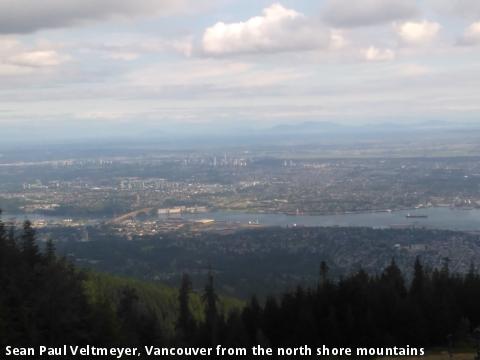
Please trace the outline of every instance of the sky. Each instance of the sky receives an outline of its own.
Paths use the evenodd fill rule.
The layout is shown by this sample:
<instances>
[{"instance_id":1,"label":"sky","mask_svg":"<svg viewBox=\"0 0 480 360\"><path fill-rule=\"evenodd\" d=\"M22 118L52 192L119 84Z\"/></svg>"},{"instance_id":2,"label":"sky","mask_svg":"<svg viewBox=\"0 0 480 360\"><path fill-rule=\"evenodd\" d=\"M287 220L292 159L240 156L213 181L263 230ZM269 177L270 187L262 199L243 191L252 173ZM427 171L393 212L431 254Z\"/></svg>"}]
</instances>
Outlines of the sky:
<instances>
[{"instance_id":1,"label":"sky","mask_svg":"<svg viewBox=\"0 0 480 360\"><path fill-rule=\"evenodd\" d=\"M6 134L20 134L30 129L74 135L121 131L133 133L156 130L234 129L247 126L267 128L276 124L294 124L307 121L362 124L380 122L478 122L480 111L480 0L288 0L277 2L258 0L0 0L0 124Z\"/></svg>"}]
</instances>

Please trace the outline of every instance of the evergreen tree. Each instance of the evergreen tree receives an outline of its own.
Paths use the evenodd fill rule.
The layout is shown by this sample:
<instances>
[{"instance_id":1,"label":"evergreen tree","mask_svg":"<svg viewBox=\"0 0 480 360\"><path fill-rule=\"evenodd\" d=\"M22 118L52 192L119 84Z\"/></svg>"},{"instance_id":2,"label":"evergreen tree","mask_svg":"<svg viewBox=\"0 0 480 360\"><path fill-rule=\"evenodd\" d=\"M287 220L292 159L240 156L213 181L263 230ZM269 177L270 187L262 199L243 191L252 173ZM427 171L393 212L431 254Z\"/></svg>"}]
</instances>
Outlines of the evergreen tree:
<instances>
[{"instance_id":1,"label":"evergreen tree","mask_svg":"<svg viewBox=\"0 0 480 360\"><path fill-rule=\"evenodd\" d=\"M46 243L45 253L45 257L47 261L47 263L52 263L54 262L56 257L55 255L56 249L55 250L55 245L52 239L48 239Z\"/></svg>"},{"instance_id":2,"label":"evergreen tree","mask_svg":"<svg viewBox=\"0 0 480 360\"><path fill-rule=\"evenodd\" d=\"M0 209L0 278L5 272L4 266L5 267L6 266L6 262L8 257L8 246L6 233L5 226L2 220L1 215L2 213Z\"/></svg>"},{"instance_id":3,"label":"evergreen tree","mask_svg":"<svg viewBox=\"0 0 480 360\"><path fill-rule=\"evenodd\" d=\"M329 267L325 261L322 261L320 265L320 286L324 287L327 282L328 280Z\"/></svg>"},{"instance_id":4,"label":"evergreen tree","mask_svg":"<svg viewBox=\"0 0 480 360\"><path fill-rule=\"evenodd\" d=\"M6 239L6 234L5 225L2 219L2 211L0 208L0 243L1 241L0 246Z\"/></svg>"},{"instance_id":5,"label":"evergreen tree","mask_svg":"<svg viewBox=\"0 0 480 360\"><path fill-rule=\"evenodd\" d=\"M282 320L280 316L280 312L277 300L273 297L269 296L266 300L264 307L263 314L263 324L264 332L268 339L270 339L272 346L281 346L281 339L283 332L283 327Z\"/></svg>"},{"instance_id":6,"label":"evergreen tree","mask_svg":"<svg viewBox=\"0 0 480 360\"><path fill-rule=\"evenodd\" d=\"M248 342L250 346L258 344L258 333L260 329L262 312L261 308L256 297L254 295L250 301L248 306L243 310L242 317L248 337Z\"/></svg>"},{"instance_id":7,"label":"evergreen tree","mask_svg":"<svg viewBox=\"0 0 480 360\"><path fill-rule=\"evenodd\" d=\"M411 285L410 292L412 296L422 296L424 292L425 288L425 273L419 257L417 257L415 261L414 268L414 272L413 279Z\"/></svg>"},{"instance_id":8,"label":"evergreen tree","mask_svg":"<svg viewBox=\"0 0 480 360\"><path fill-rule=\"evenodd\" d=\"M401 271L397 265L395 260L393 257L390 264L387 268L386 267L383 273L381 278L384 283L388 284L391 290L395 292L395 294L402 297L406 295L406 291L405 282Z\"/></svg>"},{"instance_id":9,"label":"evergreen tree","mask_svg":"<svg viewBox=\"0 0 480 360\"><path fill-rule=\"evenodd\" d=\"M211 270L208 271L207 281L202 298L205 308L205 333L208 343L212 345L216 344L218 339L218 333L217 335L219 315L217 307L218 297L215 291L214 284L214 280L213 275Z\"/></svg>"},{"instance_id":10,"label":"evergreen tree","mask_svg":"<svg viewBox=\"0 0 480 360\"><path fill-rule=\"evenodd\" d=\"M179 338L186 341L191 340L193 335L195 331L195 321L191 312L190 307L190 296L192 289L192 283L188 274L184 273L182 277L181 284L179 291L178 297L179 307L179 314L176 326L177 332Z\"/></svg>"},{"instance_id":11,"label":"evergreen tree","mask_svg":"<svg viewBox=\"0 0 480 360\"><path fill-rule=\"evenodd\" d=\"M22 251L24 255L26 261L29 266L32 267L38 262L39 258L39 251L38 247L36 243L35 234L35 230L34 230L30 221L26 220L23 225L23 232L21 236L22 246Z\"/></svg>"},{"instance_id":12,"label":"evergreen tree","mask_svg":"<svg viewBox=\"0 0 480 360\"><path fill-rule=\"evenodd\" d=\"M137 293L135 289L131 287L126 287L121 290L120 294L120 298L117 311L117 314L121 324L122 332L124 335L123 341L132 345L139 343L137 328L138 324L137 309L139 298Z\"/></svg>"},{"instance_id":13,"label":"evergreen tree","mask_svg":"<svg viewBox=\"0 0 480 360\"><path fill-rule=\"evenodd\" d=\"M10 248L14 248L16 247L16 243L15 228L14 224L9 224L8 228L8 232L6 241Z\"/></svg>"}]
</instances>

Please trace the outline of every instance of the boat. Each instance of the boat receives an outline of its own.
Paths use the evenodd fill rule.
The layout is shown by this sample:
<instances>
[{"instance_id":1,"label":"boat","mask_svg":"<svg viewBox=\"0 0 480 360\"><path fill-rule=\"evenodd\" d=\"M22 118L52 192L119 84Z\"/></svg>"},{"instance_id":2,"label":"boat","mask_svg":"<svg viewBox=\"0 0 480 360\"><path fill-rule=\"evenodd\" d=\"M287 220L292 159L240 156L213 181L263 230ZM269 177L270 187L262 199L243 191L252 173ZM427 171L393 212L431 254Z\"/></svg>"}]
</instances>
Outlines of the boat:
<instances>
[{"instance_id":1,"label":"boat","mask_svg":"<svg viewBox=\"0 0 480 360\"><path fill-rule=\"evenodd\" d=\"M420 214L416 215L418 214L411 214L409 213L404 217L409 218L428 218L428 215Z\"/></svg>"}]
</instances>

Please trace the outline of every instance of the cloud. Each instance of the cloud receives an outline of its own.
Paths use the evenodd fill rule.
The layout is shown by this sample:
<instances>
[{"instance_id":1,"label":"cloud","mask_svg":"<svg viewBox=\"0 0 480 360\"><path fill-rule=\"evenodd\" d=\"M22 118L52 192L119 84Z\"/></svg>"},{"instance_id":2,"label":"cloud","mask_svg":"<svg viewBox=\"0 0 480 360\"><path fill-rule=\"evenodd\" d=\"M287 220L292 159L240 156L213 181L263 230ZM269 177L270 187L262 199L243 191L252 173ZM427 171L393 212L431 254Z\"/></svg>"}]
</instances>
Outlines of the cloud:
<instances>
[{"instance_id":1,"label":"cloud","mask_svg":"<svg viewBox=\"0 0 480 360\"><path fill-rule=\"evenodd\" d=\"M110 52L106 57L113 60L128 61L133 61L139 58L140 55L136 53L130 52Z\"/></svg>"},{"instance_id":2,"label":"cloud","mask_svg":"<svg viewBox=\"0 0 480 360\"><path fill-rule=\"evenodd\" d=\"M205 30L202 41L202 48L205 53L211 55L220 55L244 53L275 52L302 50L309 50L329 46L331 34L328 30L312 22L304 15L294 10L286 8L279 4L273 4L263 10L262 15L251 18L244 22L230 23L219 22Z\"/></svg>"},{"instance_id":3,"label":"cloud","mask_svg":"<svg viewBox=\"0 0 480 360\"><path fill-rule=\"evenodd\" d=\"M182 54L187 57L191 56L193 52L193 41L191 37L187 37L185 38L172 40L168 42L168 47L172 48L177 52Z\"/></svg>"},{"instance_id":4,"label":"cloud","mask_svg":"<svg viewBox=\"0 0 480 360\"><path fill-rule=\"evenodd\" d=\"M392 21L406 19L414 16L419 13L414 0L358 0L354 1L348 0L329 0L327 3L323 13L324 20L331 25L337 27L353 27L373 25L387 23Z\"/></svg>"},{"instance_id":5,"label":"cloud","mask_svg":"<svg viewBox=\"0 0 480 360\"><path fill-rule=\"evenodd\" d=\"M344 35L342 31L333 29L335 30L330 30L330 48L334 50L338 50L343 48L347 46L348 42Z\"/></svg>"},{"instance_id":6,"label":"cloud","mask_svg":"<svg viewBox=\"0 0 480 360\"><path fill-rule=\"evenodd\" d=\"M32 69L21 66L13 65L0 62L0 77L8 76L12 76L25 75L32 73Z\"/></svg>"},{"instance_id":7,"label":"cloud","mask_svg":"<svg viewBox=\"0 0 480 360\"><path fill-rule=\"evenodd\" d=\"M412 45L420 45L428 43L432 41L438 34L442 26L438 23L424 20L420 22L415 22L411 21L400 24L395 25L395 27L397 34L404 43Z\"/></svg>"},{"instance_id":8,"label":"cloud","mask_svg":"<svg viewBox=\"0 0 480 360\"><path fill-rule=\"evenodd\" d=\"M254 92L258 95L260 88L271 94L281 87L290 85L301 79L309 78L310 73L294 67L284 66L270 66L266 67L255 63L240 62L226 58L198 58L194 59L186 59L170 66L156 64L134 71L126 76L126 83L137 89L153 89L157 94L170 95L179 92L185 95L204 96L208 94L219 94L223 97L231 96L236 97L241 93Z\"/></svg>"},{"instance_id":9,"label":"cloud","mask_svg":"<svg viewBox=\"0 0 480 360\"><path fill-rule=\"evenodd\" d=\"M28 33L43 29L75 26L86 22L103 20L118 17L129 18L141 15L170 15L182 12L187 12L207 4L208 0L99 0L43 0L39 1L23 0L0 0L0 33L6 34L23 33Z\"/></svg>"},{"instance_id":10,"label":"cloud","mask_svg":"<svg viewBox=\"0 0 480 360\"><path fill-rule=\"evenodd\" d=\"M189 58L192 54L194 49L192 36L186 36L175 38L147 37L141 34L125 34L110 34L110 36L98 39L78 42L75 44L70 44L71 48L79 49L85 53L97 53L103 58L121 61L130 62L146 56L154 56L163 53L177 53Z\"/></svg>"},{"instance_id":11,"label":"cloud","mask_svg":"<svg viewBox=\"0 0 480 360\"><path fill-rule=\"evenodd\" d=\"M395 53L393 50L389 49L380 49L373 46L370 46L368 49L364 50L364 56L365 60L374 62L383 61L390 61L395 59Z\"/></svg>"},{"instance_id":12,"label":"cloud","mask_svg":"<svg viewBox=\"0 0 480 360\"><path fill-rule=\"evenodd\" d=\"M426 66L417 64L406 64L401 66L399 69L400 74L404 76L411 77L415 77L427 75L434 73L432 69Z\"/></svg>"},{"instance_id":13,"label":"cloud","mask_svg":"<svg viewBox=\"0 0 480 360\"><path fill-rule=\"evenodd\" d=\"M145 67L136 69L131 73L127 75L127 79L130 84L141 87L150 86L157 87L155 86L173 87L177 86L186 87L193 85L204 85L218 83L223 84L226 80L231 81L231 79L245 76L252 68L251 64L240 62L233 62L223 59L218 61L213 59L196 59L190 60L184 59L184 60L169 64L155 64Z\"/></svg>"},{"instance_id":14,"label":"cloud","mask_svg":"<svg viewBox=\"0 0 480 360\"><path fill-rule=\"evenodd\" d=\"M471 18L472 17L476 18L480 17L480 2L477 0L449 0L453 7L455 12L467 18Z\"/></svg>"},{"instance_id":15,"label":"cloud","mask_svg":"<svg viewBox=\"0 0 480 360\"><path fill-rule=\"evenodd\" d=\"M476 0L424 0L425 6L445 16L457 16L470 19L478 19L480 16L480 1Z\"/></svg>"},{"instance_id":16,"label":"cloud","mask_svg":"<svg viewBox=\"0 0 480 360\"><path fill-rule=\"evenodd\" d=\"M459 42L460 44L465 45L475 45L480 44L480 21L477 21L468 26Z\"/></svg>"},{"instance_id":17,"label":"cloud","mask_svg":"<svg viewBox=\"0 0 480 360\"><path fill-rule=\"evenodd\" d=\"M31 51L27 51L14 55L6 60L12 64L30 67L47 67L56 66L61 64L69 59L69 57L60 55L57 51L53 50L35 50Z\"/></svg>"},{"instance_id":18,"label":"cloud","mask_svg":"<svg viewBox=\"0 0 480 360\"><path fill-rule=\"evenodd\" d=\"M45 45L41 46L27 47L14 38L10 37L0 37L0 75L21 75L28 74L37 69L57 66L69 60L69 56L61 54L56 50Z\"/></svg>"},{"instance_id":19,"label":"cloud","mask_svg":"<svg viewBox=\"0 0 480 360\"><path fill-rule=\"evenodd\" d=\"M105 120L109 121L113 120L113 121L117 122L124 119L131 118L133 115L126 112L118 111L88 111L86 112L80 112L75 114L75 118L85 120Z\"/></svg>"}]
</instances>

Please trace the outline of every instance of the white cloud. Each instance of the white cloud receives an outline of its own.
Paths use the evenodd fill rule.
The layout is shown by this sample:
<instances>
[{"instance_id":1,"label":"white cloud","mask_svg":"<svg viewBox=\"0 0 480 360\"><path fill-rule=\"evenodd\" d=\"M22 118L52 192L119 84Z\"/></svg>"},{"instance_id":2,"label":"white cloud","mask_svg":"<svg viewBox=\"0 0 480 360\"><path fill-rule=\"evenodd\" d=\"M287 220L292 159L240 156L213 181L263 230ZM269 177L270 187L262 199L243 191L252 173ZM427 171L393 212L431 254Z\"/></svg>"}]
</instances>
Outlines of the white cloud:
<instances>
[{"instance_id":1,"label":"white cloud","mask_svg":"<svg viewBox=\"0 0 480 360\"><path fill-rule=\"evenodd\" d=\"M88 0L43 0L39 1L23 0L0 0L0 33L8 34L17 33L28 33L42 29L66 27L82 24L86 22L103 20L118 17L129 18L141 15L171 15L177 13L188 12L208 4L209 0Z\"/></svg>"},{"instance_id":2,"label":"white cloud","mask_svg":"<svg viewBox=\"0 0 480 360\"><path fill-rule=\"evenodd\" d=\"M412 45L419 45L426 44L430 42L435 39L439 32L441 28L440 24L436 22L432 22L425 20L419 22L415 22L411 21L400 24L396 24L395 28L399 37L404 43Z\"/></svg>"},{"instance_id":3,"label":"white cloud","mask_svg":"<svg viewBox=\"0 0 480 360\"><path fill-rule=\"evenodd\" d=\"M0 51L5 52L12 51L12 50L17 48L20 46L19 42L15 39L11 37L0 37Z\"/></svg>"},{"instance_id":4,"label":"white cloud","mask_svg":"<svg viewBox=\"0 0 480 360\"><path fill-rule=\"evenodd\" d=\"M385 23L396 20L406 19L416 15L418 11L415 0L391 0L387 1L383 0L329 0L326 5L323 14L324 19L331 25L339 27L350 27L374 25Z\"/></svg>"},{"instance_id":5,"label":"white cloud","mask_svg":"<svg viewBox=\"0 0 480 360\"><path fill-rule=\"evenodd\" d=\"M348 42L344 35L342 31L338 30L331 30L330 33L330 48L334 50L338 50L343 48L347 46Z\"/></svg>"},{"instance_id":6,"label":"white cloud","mask_svg":"<svg viewBox=\"0 0 480 360\"><path fill-rule=\"evenodd\" d=\"M136 69L131 73L127 75L127 81L134 86L138 86L142 87L147 86L161 86L172 87L176 86L185 87L201 85L201 86L216 83L222 84L232 79L245 76L252 68L251 64L240 62L232 62L224 60L218 61L211 59L196 59L192 60L188 59L171 64L153 65L146 67Z\"/></svg>"},{"instance_id":7,"label":"white cloud","mask_svg":"<svg viewBox=\"0 0 480 360\"><path fill-rule=\"evenodd\" d=\"M395 53L393 50L389 49L380 49L373 46L370 46L369 48L363 51L364 56L365 60L370 61L376 62L377 61L390 61L395 59Z\"/></svg>"},{"instance_id":8,"label":"white cloud","mask_svg":"<svg viewBox=\"0 0 480 360\"><path fill-rule=\"evenodd\" d=\"M271 52L302 50L308 50L328 46L331 34L326 29L309 21L306 16L294 10L286 8L279 4L274 4L264 9L262 15L251 18L244 22L228 23L219 22L205 30L202 41L203 51L211 55L220 55L240 53Z\"/></svg>"},{"instance_id":9,"label":"white cloud","mask_svg":"<svg viewBox=\"0 0 480 360\"><path fill-rule=\"evenodd\" d=\"M3 63L0 60L0 77L6 76L10 76L25 75L29 74L32 72L32 68L28 68L26 67L9 64Z\"/></svg>"},{"instance_id":10,"label":"white cloud","mask_svg":"<svg viewBox=\"0 0 480 360\"><path fill-rule=\"evenodd\" d=\"M473 45L480 44L480 21L472 23L470 26L468 26L464 33L463 37L461 38L460 43L466 45Z\"/></svg>"},{"instance_id":11,"label":"white cloud","mask_svg":"<svg viewBox=\"0 0 480 360\"><path fill-rule=\"evenodd\" d=\"M116 34L112 36L98 40L78 42L74 47L85 52L96 52L100 53L102 57L122 61L132 61L146 55L152 55L169 52L178 53L186 57L190 57L193 52L193 37L187 36L171 39L164 39L156 37L147 37L137 34Z\"/></svg>"},{"instance_id":12,"label":"white cloud","mask_svg":"<svg viewBox=\"0 0 480 360\"><path fill-rule=\"evenodd\" d=\"M7 62L17 65L31 67L45 67L56 66L61 64L69 59L69 57L60 55L57 51L53 50L34 50L32 51L26 51L12 56L7 59Z\"/></svg>"},{"instance_id":13,"label":"white cloud","mask_svg":"<svg viewBox=\"0 0 480 360\"><path fill-rule=\"evenodd\" d=\"M85 120L108 120L117 122L120 120L128 118L132 116L132 114L120 111L89 111L85 112L80 112L75 114L75 118Z\"/></svg>"},{"instance_id":14,"label":"white cloud","mask_svg":"<svg viewBox=\"0 0 480 360\"><path fill-rule=\"evenodd\" d=\"M136 53L132 52L112 52L108 54L107 57L114 60L127 61L133 61L139 58L140 55Z\"/></svg>"},{"instance_id":15,"label":"white cloud","mask_svg":"<svg viewBox=\"0 0 480 360\"><path fill-rule=\"evenodd\" d=\"M169 47L173 48L176 51L184 55L185 56L189 57L192 55L193 51L193 41L191 37L187 37L182 39L173 40L169 42Z\"/></svg>"},{"instance_id":16,"label":"white cloud","mask_svg":"<svg viewBox=\"0 0 480 360\"><path fill-rule=\"evenodd\" d=\"M251 63L232 61L226 58L217 59L209 58L202 59L186 59L172 66L154 65L134 71L126 76L126 83L133 87L145 89L155 89L161 93L179 91L186 93L200 91L203 96L207 93L222 94L222 96L237 95L236 91L242 92L260 88L275 89L282 86L287 86L294 82L308 77L309 73L294 67L284 66L274 66L266 67Z\"/></svg>"},{"instance_id":17,"label":"white cloud","mask_svg":"<svg viewBox=\"0 0 480 360\"><path fill-rule=\"evenodd\" d=\"M22 75L29 74L37 68L54 67L62 64L70 59L69 56L61 54L56 50L50 46L45 45L28 47L23 44L16 39L11 37L0 37L0 75Z\"/></svg>"},{"instance_id":18,"label":"white cloud","mask_svg":"<svg viewBox=\"0 0 480 360\"><path fill-rule=\"evenodd\" d=\"M406 64L401 66L399 69L401 75L409 77L415 77L427 75L433 73L432 69L426 66L417 64Z\"/></svg>"}]
</instances>

